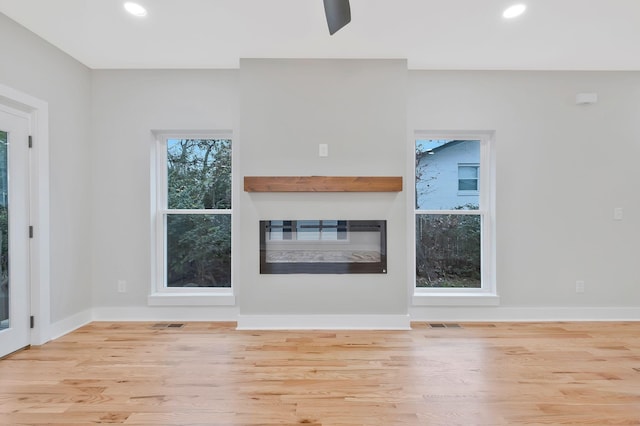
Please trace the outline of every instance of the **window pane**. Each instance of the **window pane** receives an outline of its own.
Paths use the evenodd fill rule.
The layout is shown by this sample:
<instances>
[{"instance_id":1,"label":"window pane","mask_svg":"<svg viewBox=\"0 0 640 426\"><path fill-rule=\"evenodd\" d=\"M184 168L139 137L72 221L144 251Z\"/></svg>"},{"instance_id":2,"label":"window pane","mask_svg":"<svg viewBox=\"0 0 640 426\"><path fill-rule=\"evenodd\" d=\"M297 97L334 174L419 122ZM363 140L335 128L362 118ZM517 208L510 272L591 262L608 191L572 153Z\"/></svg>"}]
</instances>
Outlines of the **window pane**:
<instances>
[{"instance_id":1,"label":"window pane","mask_svg":"<svg viewBox=\"0 0 640 426\"><path fill-rule=\"evenodd\" d=\"M459 166L459 178L462 179L476 179L478 176L477 172L479 167L475 166Z\"/></svg>"},{"instance_id":2,"label":"window pane","mask_svg":"<svg viewBox=\"0 0 640 426\"><path fill-rule=\"evenodd\" d=\"M167 144L168 209L231 209L231 140L225 139L168 139Z\"/></svg>"},{"instance_id":3,"label":"window pane","mask_svg":"<svg viewBox=\"0 0 640 426\"><path fill-rule=\"evenodd\" d=\"M417 276L416 287L448 287L481 288L481 215L444 215L418 214L416 218L416 270Z\"/></svg>"},{"instance_id":4,"label":"window pane","mask_svg":"<svg viewBox=\"0 0 640 426\"><path fill-rule=\"evenodd\" d=\"M417 210L435 210L478 209L479 199L478 194L460 194L459 190L478 190L478 178L480 158L480 140L421 139L416 141L415 150L416 150L415 165L416 181L415 194ZM464 188L459 186L463 180ZM458 166L462 163L466 166Z\"/></svg>"},{"instance_id":5,"label":"window pane","mask_svg":"<svg viewBox=\"0 0 640 426\"><path fill-rule=\"evenodd\" d=\"M184 215L170 214L166 216L167 232L167 260L166 265L167 287L231 287L231 215L214 215L194 214Z\"/></svg>"},{"instance_id":6,"label":"window pane","mask_svg":"<svg viewBox=\"0 0 640 426\"><path fill-rule=\"evenodd\" d=\"M477 185L478 181L475 179L460 179L458 189L462 191L466 190L469 191L475 191L479 190Z\"/></svg>"}]
</instances>

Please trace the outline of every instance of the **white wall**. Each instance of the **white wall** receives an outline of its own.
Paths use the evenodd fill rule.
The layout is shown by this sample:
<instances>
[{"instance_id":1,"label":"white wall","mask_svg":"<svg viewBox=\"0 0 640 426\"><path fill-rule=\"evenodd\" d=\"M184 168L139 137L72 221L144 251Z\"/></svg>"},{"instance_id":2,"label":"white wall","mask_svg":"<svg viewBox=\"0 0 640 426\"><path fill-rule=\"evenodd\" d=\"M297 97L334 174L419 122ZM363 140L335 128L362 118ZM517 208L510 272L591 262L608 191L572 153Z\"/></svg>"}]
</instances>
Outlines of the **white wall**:
<instances>
[{"instance_id":1,"label":"white wall","mask_svg":"<svg viewBox=\"0 0 640 426\"><path fill-rule=\"evenodd\" d=\"M91 259L89 250L91 239L91 175L89 162L91 146L89 124L91 104L90 97L90 70L75 60L0 13L0 83L47 102L49 107L50 194L51 286L51 322L57 322L91 308Z\"/></svg>"},{"instance_id":2,"label":"white wall","mask_svg":"<svg viewBox=\"0 0 640 426\"><path fill-rule=\"evenodd\" d=\"M51 167L51 289L52 321L64 321L86 310L112 307L130 313L145 307L150 285L150 129L235 129L234 140L239 146L239 175L404 175L411 173L407 157L412 141L406 130L495 130L497 157L497 277L501 306L474 309L445 307L411 308L415 318L517 318L521 310L535 310L540 318L554 319L554 312L566 308L597 315L599 308L616 308L640 317L640 277L635 269L640 226L639 169L636 164L640 151L640 72L571 72L409 71L407 82L404 61L244 61L239 70L161 71L92 71L87 68L0 14L0 83L49 102ZM241 270L237 277L241 312L246 314L301 313L400 313L406 310L406 284L411 275L405 257L410 236L403 234L408 219L407 187L400 194L239 194ZM334 277L260 276L257 272L257 222L260 218L283 219L293 216L312 218L354 217L389 220L390 273L385 276ZM598 92L599 100L596 105L578 106L574 101L577 92ZM318 143L329 143L329 158L317 156ZM128 280L128 293L117 293L117 279ZM624 220L613 221L614 206L624 208ZM575 280L585 280L585 293L575 293Z\"/></svg>"},{"instance_id":3,"label":"white wall","mask_svg":"<svg viewBox=\"0 0 640 426\"><path fill-rule=\"evenodd\" d=\"M554 318L553 307L640 307L640 276L637 271L637 244L640 228L640 200L636 183L640 181L640 169L636 166L640 153L640 72L489 72L411 71L409 82L409 127L414 130L496 130L497 164L497 286L503 308L549 308L549 318ZM417 316L467 314L450 308L414 309ZM580 92L598 92L599 102L593 105L575 105L575 95ZM468 315L489 318L499 316L492 307ZM614 207L624 208L624 221L613 221ZM585 280L585 293L576 294L576 280Z\"/></svg>"},{"instance_id":4,"label":"white wall","mask_svg":"<svg viewBox=\"0 0 640 426\"><path fill-rule=\"evenodd\" d=\"M239 283L240 313L244 315L377 314L406 315L408 301L404 252L406 220L404 212L406 200L405 191L398 193L240 193L240 211L236 218L241 222L243 262ZM406 62L402 60L241 60L240 155L240 176L308 175L351 176L403 176L405 171L406 110ZM307 275L259 275L259 219L387 219L388 274ZM329 144L329 157L319 157L317 147L321 143Z\"/></svg>"},{"instance_id":5,"label":"white wall","mask_svg":"<svg viewBox=\"0 0 640 426\"><path fill-rule=\"evenodd\" d=\"M148 71L94 70L93 74L92 107L92 129L94 146L92 162L93 182L92 210L94 243L91 248L92 258L93 307L146 307L151 284L151 252L150 177L152 130L197 130L234 129L237 115L237 71L198 71L152 70ZM117 293L117 280L126 280L127 293Z\"/></svg>"},{"instance_id":6,"label":"white wall","mask_svg":"<svg viewBox=\"0 0 640 426\"><path fill-rule=\"evenodd\" d=\"M501 307L463 308L411 308L415 318L522 318L519 313L534 309L538 318L554 319L559 308L569 308L568 319L583 314L596 318L600 311L585 308L618 308L636 315L640 302L640 281L634 269L640 207L635 186L639 173L634 162L640 152L640 73L584 72L500 72L410 71L407 90L401 82L381 86L376 71L363 79L359 60L346 67L342 61L281 61L247 60L240 71L94 71L93 109L94 155L94 306L145 306L149 283L149 177L148 145L150 129L239 128L234 137L240 160L238 179L246 175L408 175L406 153L412 144L411 137L399 142L397 124L405 110L396 92L408 99L408 130L488 130L496 132L497 168L497 281ZM390 230L402 239L390 241L390 252L405 259L408 236L402 234L410 213L405 210L406 187L402 194L254 194L239 192L241 266L236 276L241 314L281 314L397 312L402 310L400 283L412 275L408 268L391 259L388 276L259 276L257 220L346 216L377 219L381 211L390 221ZM591 106L575 105L576 92L597 91L600 102ZM354 92L340 91L337 103L330 98L333 81L355 81ZM115 292L117 279L127 279L130 290L126 295ZM318 143L329 143L329 158L319 158ZM613 207L624 207L624 221L613 221ZM575 293L575 280L585 280L586 293ZM371 125L378 122L391 122L389 130ZM360 111L345 121L341 113ZM239 113L231 106L241 101ZM385 95L391 102L378 102Z\"/></svg>"}]
</instances>

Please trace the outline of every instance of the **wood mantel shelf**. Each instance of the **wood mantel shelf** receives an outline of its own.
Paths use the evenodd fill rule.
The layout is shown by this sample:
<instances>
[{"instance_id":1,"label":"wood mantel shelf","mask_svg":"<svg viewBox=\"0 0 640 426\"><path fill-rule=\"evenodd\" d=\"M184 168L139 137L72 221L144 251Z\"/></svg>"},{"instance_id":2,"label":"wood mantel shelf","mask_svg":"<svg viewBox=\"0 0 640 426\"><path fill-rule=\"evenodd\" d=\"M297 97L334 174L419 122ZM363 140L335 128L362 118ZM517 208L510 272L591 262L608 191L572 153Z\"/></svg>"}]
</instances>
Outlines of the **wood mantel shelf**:
<instances>
[{"instance_id":1,"label":"wood mantel shelf","mask_svg":"<svg viewBox=\"0 0 640 426\"><path fill-rule=\"evenodd\" d=\"M398 192L402 191L402 176L377 176L373 177L369 176L260 176L245 176L244 181L244 190L247 192Z\"/></svg>"}]
</instances>

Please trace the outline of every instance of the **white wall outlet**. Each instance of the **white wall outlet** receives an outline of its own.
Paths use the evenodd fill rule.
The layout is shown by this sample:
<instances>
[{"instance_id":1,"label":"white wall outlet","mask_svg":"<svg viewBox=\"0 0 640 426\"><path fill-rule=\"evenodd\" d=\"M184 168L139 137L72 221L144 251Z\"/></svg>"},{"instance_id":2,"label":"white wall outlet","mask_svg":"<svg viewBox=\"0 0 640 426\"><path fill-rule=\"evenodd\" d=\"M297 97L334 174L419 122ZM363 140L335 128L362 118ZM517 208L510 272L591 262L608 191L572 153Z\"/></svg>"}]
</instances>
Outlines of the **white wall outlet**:
<instances>
[{"instance_id":1,"label":"white wall outlet","mask_svg":"<svg viewBox=\"0 0 640 426\"><path fill-rule=\"evenodd\" d=\"M617 207L615 208L614 209L614 220L622 220L623 218L623 208L621 207Z\"/></svg>"},{"instance_id":2,"label":"white wall outlet","mask_svg":"<svg viewBox=\"0 0 640 426\"><path fill-rule=\"evenodd\" d=\"M583 280L579 280L577 281L576 282L576 293L584 293L585 291L585 283Z\"/></svg>"},{"instance_id":3,"label":"white wall outlet","mask_svg":"<svg viewBox=\"0 0 640 426\"><path fill-rule=\"evenodd\" d=\"M124 280L118 280L117 283L117 289L119 293L125 293L127 290L127 282Z\"/></svg>"},{"instance_id":4,"label":"white wall outlet","mask_svg":"<svg viewBox=\"0 0 640 426\"><path fill-rule=\"evenodd\" d=\"M322 157L328 157L328 144L319 144L319 156Z\"/></svg>"}]
</instances>

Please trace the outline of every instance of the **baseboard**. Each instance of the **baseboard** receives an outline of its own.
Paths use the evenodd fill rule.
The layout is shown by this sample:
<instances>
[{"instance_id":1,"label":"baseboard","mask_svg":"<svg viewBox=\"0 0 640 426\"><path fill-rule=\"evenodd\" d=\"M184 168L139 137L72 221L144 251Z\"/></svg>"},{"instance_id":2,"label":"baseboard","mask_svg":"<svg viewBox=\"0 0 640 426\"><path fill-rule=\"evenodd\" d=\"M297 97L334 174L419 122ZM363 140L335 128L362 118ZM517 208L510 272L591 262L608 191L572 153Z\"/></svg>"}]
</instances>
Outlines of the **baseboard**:
<instances>
[{"instance_id":1,"label":"baseboard","mask_svg":"<svg viewBox=\"0 0 640 426\"><path fill-rule=\"evenodd\" d=\"M93 310L89 309L66 318L51 324L49 327L49 340L56 339L77 329L89 323L93 320L92 311Z\"/></svg>"},{"instance_id":2,"label":"baseboard","mask_svg":"<svg viewBox=\"0 0 640 426\"><path fill-rule=\"evenodd\" d=\"M487 307L471 307L467 306L453 307L439 307L435 306L423 307L412 306L410 310L411 321L460 322L466 321L471 322L505 322L509 321L522 322L539 321L543 322L564 321L640 321L640 307Z\"/></svg>"},{"instance_id":3,"label":"baseboard","mask_svg":"<svg viewBox=\"0 0 640 426\"><path fill-rule=\"evenodd\" d=\"M410 319L409 315L397 314L399 315L238 315L237 319L238 325L238 330L310 330L312 329L333 330L410 330Z\"/></svg>"},{"instance_id":4,"label":"baseboard","mask_svg":"<svg viewBox=\"0 0 640 426\"><path fill-rule=\"evenodd\" d=\"M166 306L136 306L132 307L97 307L93 308L93 320L98 321L231 321L236 322L238 315L238 308L231 306L218 306L214 307L208 306L176 306L172 307Z\"/></svg>"},{"instance_id":5,"label":"baseboard","mask_svg":"<svg viewBox=\"0 0 640 426\"><path fill-rule=\"evenodd\" d=\"M408 315L238 315L238 307L182 307L148 306L146 307L99 307L83 311L52 324L48 328L49 340L53 340L73 331L92 321L224 321L237 322L239 330L308 330L312 329L357 330L409 330L411 321L446 322L523 322L538 321L543 322L566 321L640 321L640 307L471 307L467 306L455 307L444 307L432 306L424 307L412 306Z\"/></svg>"}]
</instances>

